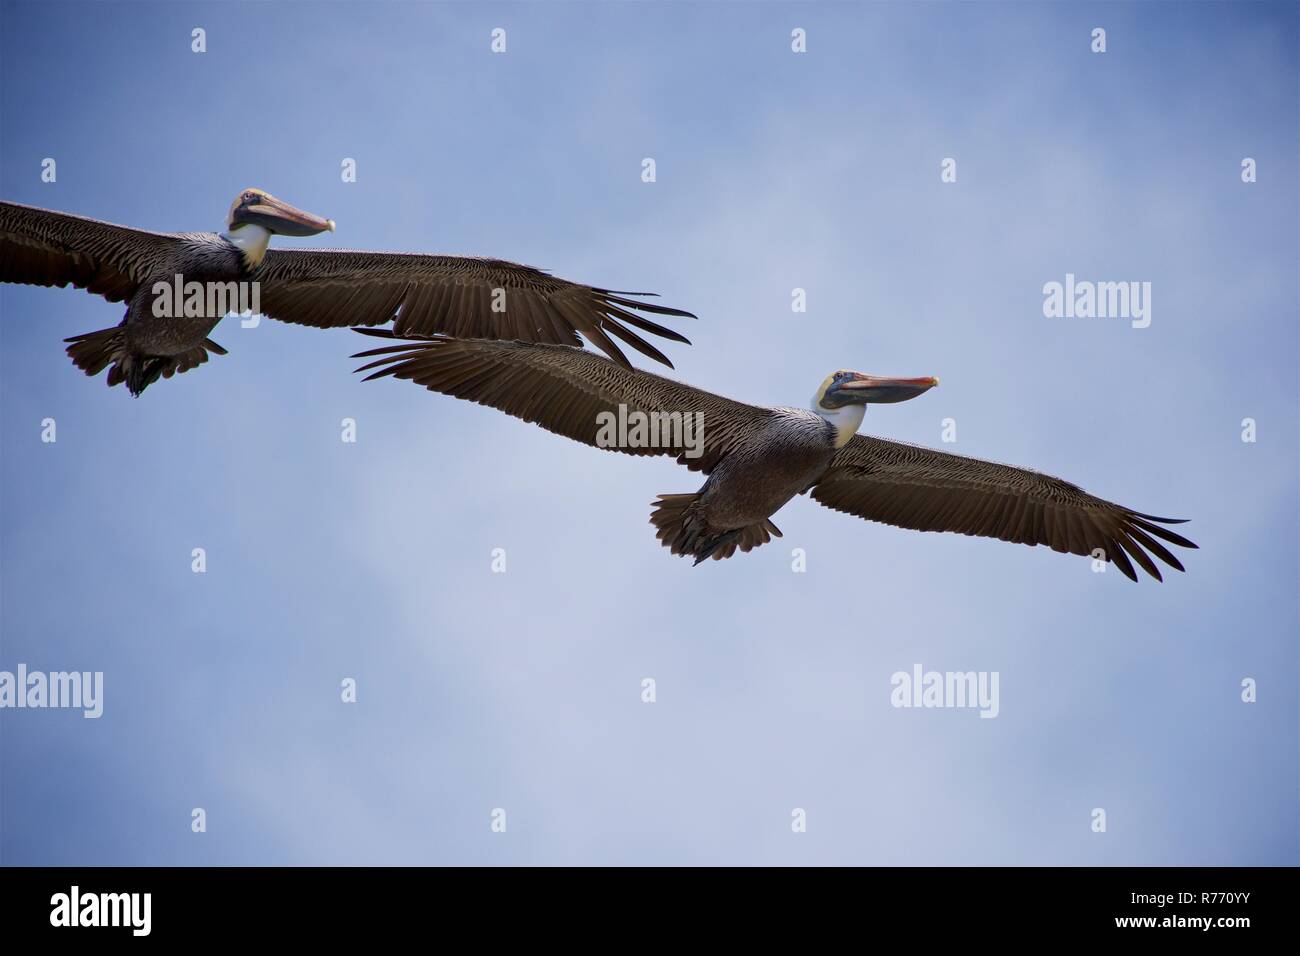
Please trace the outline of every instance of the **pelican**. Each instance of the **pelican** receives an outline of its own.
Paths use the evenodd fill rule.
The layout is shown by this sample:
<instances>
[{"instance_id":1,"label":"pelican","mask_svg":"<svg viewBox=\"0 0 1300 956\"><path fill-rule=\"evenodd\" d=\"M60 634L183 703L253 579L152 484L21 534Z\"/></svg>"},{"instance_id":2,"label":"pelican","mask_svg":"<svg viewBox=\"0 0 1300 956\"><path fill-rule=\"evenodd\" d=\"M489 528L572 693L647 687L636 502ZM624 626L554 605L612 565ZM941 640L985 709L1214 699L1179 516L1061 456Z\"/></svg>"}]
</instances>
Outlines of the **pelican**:
<instances>
[{"instance_id":1,"label":"pelican","mask_svg":"<svg viewBox=\"0 0 1300 956\"><path fill-rule=\"evenodd\" d=\"M796 495L804 493L832 509L874 521L921 531L951 531L1104 559L1136 582L1135 562L1156 580L1163 580L1152 555L1181 572L1184 567L1160 540L1189 549L1197 545L1161 525L1184 522L1141 513L1091 495L1071 483L1037 472L858 434L867 405L910 401L938 384L935 378L888 378L843 369L828 376L816 391L809 409L755 406L736 401L644 371L626 368L586 350L549 344L393 335L389 330L356 329L400 343L357 353L353 358L375 358L356 371L370 371L366 381L390 375L450 396L486 405L588 445L636 455L668 455L708 477L695 493L660 495L651 507L658 539L675 554L719 560L760 546L782 534L770 518ZM642 430L642 440L655 433L660 442L611 440L610 421L698 422L695 436L685 427Z\"/></svg>"},{"instance_id":2,"label":"pelican","mask_svg":"<svg viewBox=\"0 0 1300 956\"><path fill-rule=\"evenodd\" d=\"M259 189L249 188L234 198L224 233L157 233L0 200L0 281L62 287L72 284L112 301L129 303L119 326L70 337L67 352L77 366L93 377L109 367L108 386L124 383L136 397L152 382L189 370L227 351L208 337L228 309L208 305L182 309L171 293L197 283L200 289L255 282L262 314L282 321L321 328L380 325L395 318L395 332L418 335L441 334L580 346L579 333L623 367L632 367L610 336L671 368L669 359L628 327L689 344L685 337L629 310L694 319L690 313L627 298L649 294L620 292L570 282L529 266L489 258L338 250L268 250L271 236L305 237L336 229L334 221L300 210Z\"/></svg>"}]
</instances>

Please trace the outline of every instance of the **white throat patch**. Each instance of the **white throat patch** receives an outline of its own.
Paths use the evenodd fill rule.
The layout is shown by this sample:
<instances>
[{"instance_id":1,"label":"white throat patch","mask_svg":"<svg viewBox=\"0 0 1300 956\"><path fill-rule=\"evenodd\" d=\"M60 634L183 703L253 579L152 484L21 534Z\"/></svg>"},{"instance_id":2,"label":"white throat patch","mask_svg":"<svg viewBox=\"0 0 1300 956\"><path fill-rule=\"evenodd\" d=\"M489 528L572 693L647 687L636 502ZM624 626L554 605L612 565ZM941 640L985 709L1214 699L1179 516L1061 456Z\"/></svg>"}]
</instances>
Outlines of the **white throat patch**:
<instances>
[{"instance_id":1,"label":"white throat patch","mask_svg":"<svg viewBox=\"0 0 1300 956\"><path fill-rule=\"evenodd\" d=\"M254 269L260 264L266 252L271 234L269 230L262 226L251 223L246 223L237 226L225 233L225 237L238 247L241 251L246 265L249 269Z\"/></svg>"},{"instance_id":2,"label":"white throat patch","mask_svg":"<svg viewBox=\"0 0 1300 956\"><path fill-rule=\"evenodd\" d=\"M827 409L821 406L819 393L812 402L812 410L835 427L836 431L835 448L841 448L849 442L861 425L865 415L866 408L864 404L853 404L834 409Z\"/></svg>"}]
</instances>

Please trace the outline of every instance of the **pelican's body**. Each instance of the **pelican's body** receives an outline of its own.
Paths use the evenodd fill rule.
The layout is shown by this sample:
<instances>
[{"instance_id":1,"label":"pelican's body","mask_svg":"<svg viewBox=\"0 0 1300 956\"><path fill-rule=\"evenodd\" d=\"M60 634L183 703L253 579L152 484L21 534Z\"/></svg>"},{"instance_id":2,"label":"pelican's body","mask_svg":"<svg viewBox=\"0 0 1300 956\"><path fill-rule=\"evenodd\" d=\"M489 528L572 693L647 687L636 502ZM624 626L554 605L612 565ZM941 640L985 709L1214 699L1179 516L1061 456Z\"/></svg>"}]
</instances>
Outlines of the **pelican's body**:
<instances>
[{"instance_id":1,"label":"pelican's body","mask_svg":"<svg viewBox=\"0 0 1300 956\"><path fill-rule=\"evenodd\" d=\"M1137 580L1132 561L1160 580L1152 555L1181 571L1182 565L1157 538L1187 548L1196 545L1161 525L1176 521L1145 515L1088 494L1073 484L1040 473L857 434L867 405L907 401L938 385L934 378L884 378L843 370L826 378L808 410L747 405L640 370L623 368L592 353L564 346L432 337L363 352L358 357L380 356L360 370L378 369L370 378L392 375L445 394L487 405L587 444L635 455L668 455L708 477L696 492L658 496L650 518L663 545L698 562L748 551L781 534L770 518L795 496L804 493L833 509L906 528L985 536L1113 561L1125 575ZM703 425L699 444L680 434L657 447L638 443L609 444L604 427L612 415L689 416ZM395 340L393 333L362 329L365 333Z\"/></svg>"},{"instance_id":2,"label":"pelican's body","mask_svg":"<svg viewBox=\"0 0 1300 956\"><path fill-rule=\"evenodd\" d=\"M108 385L125 382L132 394L138 395L152 382L204 363L210 353L225 354L225 350L207 337L225 314L186 315L183 308L154 309L159 284L173 290L176 276L183 276L183 281L199 283L245 281L249 272L238 249L225 237L209 233L179 235L178 241L152 264L151 274L146 276L127 301L126 314L118 327L71 337L68 352L76 365L93 376L111 364Z\"/></svg>"},{"instance_id":3,"label":"pelican's body","mask_svg":"<svg viewBox=\"0 0 1300 956\"><path fill-rule=\"evenodd\" d=\"M198 315L162 290L243 283L245 290L256 285L261 312L274 319L321 328L381 324L395 319L397 331L414 334L437 333L579 345L583 336L622 365L631 366L610 336L669 366L671 362L629 327L685 343L687 339L636 312L688 317L690 313L625 298L629 294L569 282L533 268L501 260L470 257L330 250L270 250L272 236L308 236L335 229L333 221L299 210L262 191L250 188L235 198L223 233L157 233L14 203L0 202L0 281L52 286L76 285L128 307L120 325L72 337L68 355L90 376L109 368L108 385L123 383L137 396L152 382L190 369L225 351L208 337L227 310L205 306Z\"/></svg>"},{"instance_id":4,"label":"pelican's body","mask_svg":"<svg viewBox=\"0 0 1300 956\"><path fill-rule=\"evenodd\" d=\"M714 555L729 556L735 549L719 554L733 541L745 551L769 540L768 533L781 534L768 519L798 494L808 489L826 472L835 453L836 428L824 418L808 410L780 407L770 409L771 415L746 435L714 469L696 494L660 496L651 518L675 553L694 554L700 560Z\"/></svg>"}]
</instances>

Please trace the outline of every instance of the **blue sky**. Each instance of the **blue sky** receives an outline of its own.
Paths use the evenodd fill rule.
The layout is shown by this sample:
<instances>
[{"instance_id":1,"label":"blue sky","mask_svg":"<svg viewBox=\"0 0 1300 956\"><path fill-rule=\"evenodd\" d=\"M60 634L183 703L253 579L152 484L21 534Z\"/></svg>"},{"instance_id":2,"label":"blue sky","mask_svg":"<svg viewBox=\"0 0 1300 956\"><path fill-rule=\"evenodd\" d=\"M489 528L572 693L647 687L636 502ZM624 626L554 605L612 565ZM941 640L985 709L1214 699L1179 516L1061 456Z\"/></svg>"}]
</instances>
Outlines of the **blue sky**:
<instances>
[{"instance_id":1,"label":"blue sky","mask_svg":"<svg viewBox=\"0 0 1300 956\"><path fill-rule=\"evenodd\" d=\"M224 322L212 336L231 353L133 399L72 367L60 340L118 322L121 308L77 291L0 286L0 668L104 671L104 716L61 710L0 712L0 860L7 864L468 863L1293 864L1297 862L1297 265L1297 7L1293 4L652 4L8 4L0 8L0 196L156 230L219 229L235 192L253 184L339 222L335 236L276 243L491 254L611 288L648 289L701 316L671 353L679 379L753 403L802 405L832 369L941 377L943 385L914 402L870 409L864 432L938 446L943 419L956 419L956 452L1040 468L1145 512L1191 518L1188 573L1136 586L1081 559L979 539L917 534L851 519L801 497L775 516L786 537L750 554L696 568L659 546L646 519L655 494L695 490L700 479L667 460L634 460L573 444L505 416L391 381L362 384L347 356L365 343L350 332ZM1000 715L890 707L891 674L913 668L999 672ZM1044 318L1042 286L1065 277L1152 282L1152 323ZM493 27L507 29L507 53L488 52ZM807 29L807 54L790 52L792 28ZM42 158L58 160L58 182L40 182ZM340 182L342 158L357 159L358 182ZM939 182L943 158L957 159L957 183ZM189 51L193 27L207 30L207 53ZM357 420L358 442L340 441L341 419ZM1241 182L1242 158L1257 160L1258 182ZM1258 681L1258 702L1240 701L1242 679ZM1107 53L1088 49L1096 26L1107 29ZM808 312L791 312L793 288L807 289ZM40 441L42 419L57 420L57 443ZM207 550L207 573L191 573L193 548ZM190 832L194 807L207 811L207 833ZM642 158L656 159L657 182L640 181ZM346 677L358 681L357 703L339 701ZM791 548L807 552L807 573L792 573ZM807 811L807 833L791 832L792 809ZM490 831L492 809L506 809L507 832Z\"/></svg>"}]
</instances>

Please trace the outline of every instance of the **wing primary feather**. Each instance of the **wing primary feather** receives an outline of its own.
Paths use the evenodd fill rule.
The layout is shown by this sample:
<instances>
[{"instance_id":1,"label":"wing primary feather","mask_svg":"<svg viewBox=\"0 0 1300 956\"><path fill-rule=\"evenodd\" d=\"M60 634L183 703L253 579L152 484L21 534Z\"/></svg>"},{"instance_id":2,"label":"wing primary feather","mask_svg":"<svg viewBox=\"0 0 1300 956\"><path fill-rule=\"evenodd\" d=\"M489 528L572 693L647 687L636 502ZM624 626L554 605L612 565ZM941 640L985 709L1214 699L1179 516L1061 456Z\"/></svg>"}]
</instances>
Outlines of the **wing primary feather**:
<instances>
[{"instance_id":1,"label":"wing primary feather","mask_svg":"<svg viewBox=\"0 0 1300 956\"><path fill-rule=\"evenodd\" d=\"M1140 518L1135 517L1131 519L1133 524L1173 544L1197 550L1197 545L1179 534Z\"/></svg>"},{"instance_id":2,"label":"wing primary feather","mask_svg":"<svg viewBox=\"0 0 1300 956\"><path fill-rule=\"evenodd\" d=\"M1148 520L1169 524L1178 524L1187 523L1189 519L1177 519L1154 516L1136 512L1129 513Z\"/></svg>"},{"instance_id":3,"label":"wing primary feather","mask_svg":"<svg viewBox=\"0 0 1300 956\"><path fill-rule=\"evenodd\" d=\"M1145 552L1125 534L1121 533L1117 538L1118 543L1132 558L1138 562L1146 572L1158 581L1164 581L1157 566Z\"/></svg>"},{"instance_id":4,"label":"wing primary feather","mask_svg":"<svg viewBox=\"0 0 1300 956\"><path fill-rule=\"evenodd\" d=\"M1123 573L1134 582L1139 581L1136 573L1123 549L1117 543L1114 539L1108 538L1106 544L1106 554L1119 569Z\"/></svg>"},{"instance_id":5,"label":"wing primary feather","mask_svg":"<svg viewBox=\"0 0 1300 956\"><path fill-rule=\"evenodd\" d=\"M636 315L616 306L606 305L606 311L611 315L633 326L671 340L690 345L690 340L682 334Z\"/></svg>"},{"instance_id":6,"label":"wing primary feather","mask_svg":"<svg viewBox=\"0 0 1300 956\"><path fill-rule=\"evenodd\" d=\"M1128 532L1137 542L1153 553L1167 564L1179 571L1185 571L1184 567L1174 555L1159 542L1149 536L1139 528L1130 525Z\"/></svg>"},{"instance_id":7,"label":"wing primary feather","mask_svg":"<svg viewBox=\"0 0 1300 956\"><path fill-rule=\"evenodd\" d=\"M687 311L631 299L622 298L621 295L650 295L650 293L630 293L614 294L607 290L595 289L593 291L603 294L608 301L623 306L656 314L687 318L698 319L696 315Z\"/></svg>"},{"instance_id":8,"label":"wing primary feather","mask_svg":"<svg viewBox=\"0 0 1300 956\"><path fill-rule=\"evenodd\" d=\"M664 364L670 368L674 368L673 363L659 350L649 343L634 334L616 322L612 322L606 326L607 330L630 346L648 357Z\"/></svg>"},{"instance_id":9,"label":"wing primary feather","mask_svg":"<svg viewBox=\"0 0 1300 956\"><path fill-rule=\"evenodd\" d=\"M357 327L353 326L352 331L360 334L383 338L394 339L398 338L391 329L380 329L365 327ZM425 338L422 336L408 336L404 337L410 339L417 338Z\"/></svg>"}]
</instances>

